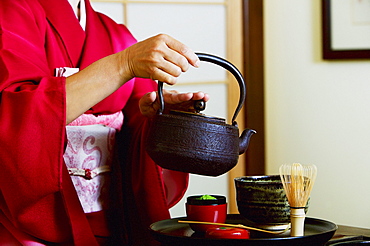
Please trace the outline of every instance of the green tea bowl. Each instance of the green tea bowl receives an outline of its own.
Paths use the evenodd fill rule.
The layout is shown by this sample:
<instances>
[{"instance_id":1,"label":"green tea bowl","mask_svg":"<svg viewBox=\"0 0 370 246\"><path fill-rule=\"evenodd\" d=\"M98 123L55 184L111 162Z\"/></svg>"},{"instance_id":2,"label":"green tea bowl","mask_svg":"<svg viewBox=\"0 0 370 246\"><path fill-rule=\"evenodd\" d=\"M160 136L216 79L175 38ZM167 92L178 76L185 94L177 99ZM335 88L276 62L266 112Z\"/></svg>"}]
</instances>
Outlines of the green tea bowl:
<instances>
[{"instance_id":1,"label":"green tea bowl","mask_svg":"<svg viewBox=\"0 0 370 246\"><path fill-rule=\"evenodd\" d=\"M285 193L282 182L279 175L271 175L269 176L248 176L238 177L234 179L236 190L236 200L239 213L246 219L257 224L285 224L290 223L290 206ZM308 205L307 203L305 210L307 213Z\"/></svg>"}]
</instances>

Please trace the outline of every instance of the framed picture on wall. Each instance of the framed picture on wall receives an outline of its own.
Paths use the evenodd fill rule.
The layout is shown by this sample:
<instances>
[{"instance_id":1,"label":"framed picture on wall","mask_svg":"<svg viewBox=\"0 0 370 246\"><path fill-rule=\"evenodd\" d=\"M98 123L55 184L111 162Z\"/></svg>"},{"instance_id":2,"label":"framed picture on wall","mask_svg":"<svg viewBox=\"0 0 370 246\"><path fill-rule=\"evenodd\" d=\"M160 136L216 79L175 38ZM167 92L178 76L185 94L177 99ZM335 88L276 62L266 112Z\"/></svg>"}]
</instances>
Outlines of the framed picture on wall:
<instances>
[{"instance_id":1,"label":"framed picture on wall","mask_svg":"<svg viewBox=\"0 0 370 246\"><path fill-rule=\"evenodd\" d=\"M322 0L322 26L323 48L323 59L370 59L370 0Z\"/></svg>"}]
</instances>

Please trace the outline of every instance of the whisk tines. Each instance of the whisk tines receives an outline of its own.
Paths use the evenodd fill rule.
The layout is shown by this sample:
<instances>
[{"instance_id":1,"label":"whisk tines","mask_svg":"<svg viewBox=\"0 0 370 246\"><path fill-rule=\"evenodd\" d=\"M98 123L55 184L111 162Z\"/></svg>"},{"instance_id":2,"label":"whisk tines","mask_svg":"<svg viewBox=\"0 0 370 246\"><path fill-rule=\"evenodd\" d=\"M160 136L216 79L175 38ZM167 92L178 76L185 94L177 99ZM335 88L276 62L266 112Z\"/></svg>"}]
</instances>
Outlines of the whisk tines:
<instances>
[{"instance_id":1,"label":"whisk tines","mask_svg":"<svg viewBox=\"0 0 370 246\"><path fill-rule=\"evenodd\" d=\"M285 164L280 167L280 175L289 203L291 207L305 207L309 197L315 181L317 172L317 169L315 165L302 165L298 163L295 163L291 165Z\"/></svg>"},{"instance_id":2,"label":"whisk tines","mask_svg":"<svg viewBox=\"0 0 370 246\"><path fill-rule=\"evenodd\" d=\"M304 210L314 184L316 178L317 170L316 165L307 165L303 166L299 163L295 163L291 165L286 164L281 166L279 170L284 189L291 209L291 221L292 225L291 236L303 236L304 219L305 215Z\"/></svg>"}]
</instances>

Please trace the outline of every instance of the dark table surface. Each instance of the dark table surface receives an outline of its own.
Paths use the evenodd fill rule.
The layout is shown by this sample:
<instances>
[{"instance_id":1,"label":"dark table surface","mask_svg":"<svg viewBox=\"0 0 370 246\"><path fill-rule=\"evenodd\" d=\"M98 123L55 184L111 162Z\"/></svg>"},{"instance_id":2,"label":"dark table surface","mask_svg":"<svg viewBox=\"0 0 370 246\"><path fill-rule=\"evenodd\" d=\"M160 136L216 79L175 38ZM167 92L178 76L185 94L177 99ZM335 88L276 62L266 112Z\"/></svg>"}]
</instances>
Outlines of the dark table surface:
<instances>
[{"instance_id":1,"label":"dark table surface","mask_svg":"<svg viewBox=\"0 0 370 246\"><path fill-rule=\"evenodd\" d=\"M350 241L359 243L364 245L365 241L369 241L369 245L370 243L370 229L364 228L354 227L352 226L338 225L338 229L333 237L326 245L341 245L341 243L349 242ZM358 245L354 243L352 244L346 244L349 245Z\"/></svg>"},{"instance_id":2,"label":"dark table surface","mask_svg":"<svg viewBox=\"0 0 370 246\"><path fill-rule=\"evenodd\" d=\"M361 235L370 237L370 229L354 227L350 226L338 225L338 230L337 230L335 235Z\"/></svg>"}]
</instances>

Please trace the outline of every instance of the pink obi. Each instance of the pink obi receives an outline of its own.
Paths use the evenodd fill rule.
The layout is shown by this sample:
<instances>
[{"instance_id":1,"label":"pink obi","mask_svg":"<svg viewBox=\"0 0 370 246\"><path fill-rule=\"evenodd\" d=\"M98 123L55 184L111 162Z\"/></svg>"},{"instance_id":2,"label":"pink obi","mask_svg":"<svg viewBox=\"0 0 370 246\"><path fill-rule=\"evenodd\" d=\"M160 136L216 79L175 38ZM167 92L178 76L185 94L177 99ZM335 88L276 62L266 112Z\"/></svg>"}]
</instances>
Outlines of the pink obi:
<instances>
[{"instance_id":1,"label":"pink obi","mask_svg":"<svg viewBox=\"0 0 370 246\"><path fill-rule=\"evenodd\" d=\"M64 154L64 159L73 183L85 213L95 212L108 209L107 203L109 194L109 173L111 169L116 132L120 130L123 122L123 115L121 111L114 114L97 116L89 114L83 114L66 127L68 141L66 150Z\"/></svg>"}]
</instances>

